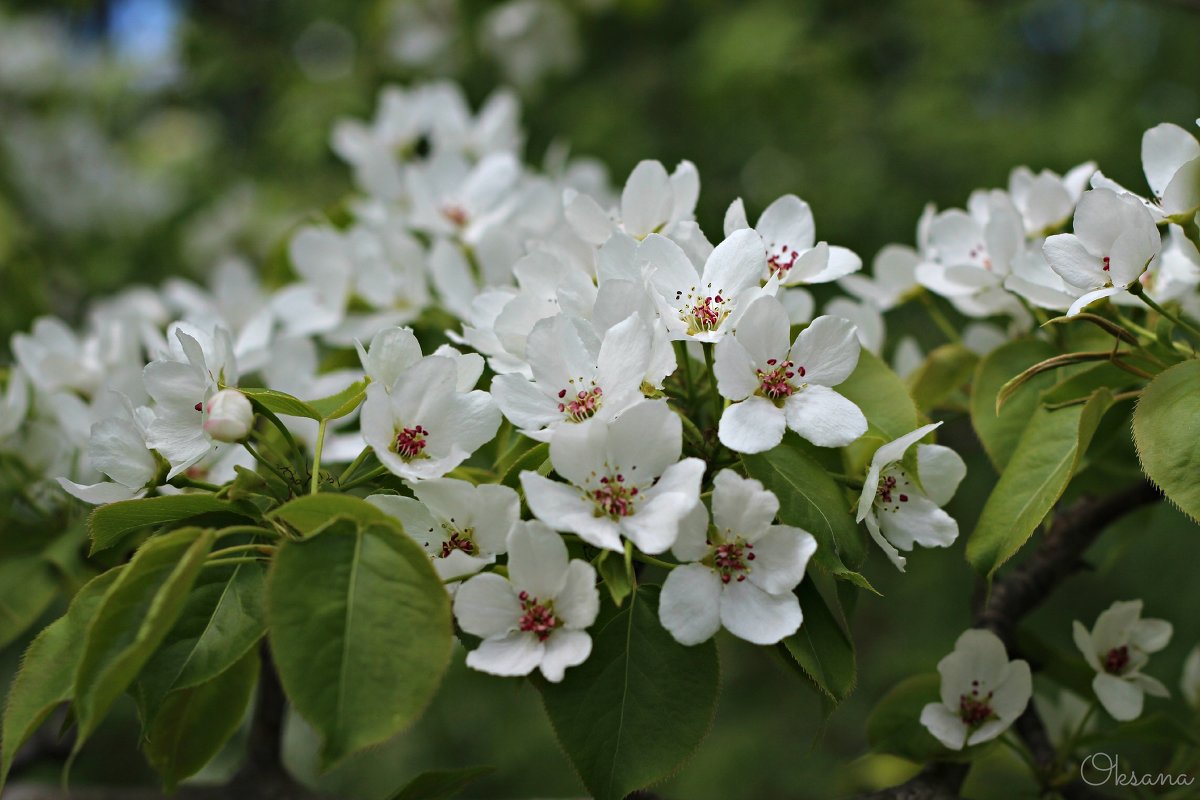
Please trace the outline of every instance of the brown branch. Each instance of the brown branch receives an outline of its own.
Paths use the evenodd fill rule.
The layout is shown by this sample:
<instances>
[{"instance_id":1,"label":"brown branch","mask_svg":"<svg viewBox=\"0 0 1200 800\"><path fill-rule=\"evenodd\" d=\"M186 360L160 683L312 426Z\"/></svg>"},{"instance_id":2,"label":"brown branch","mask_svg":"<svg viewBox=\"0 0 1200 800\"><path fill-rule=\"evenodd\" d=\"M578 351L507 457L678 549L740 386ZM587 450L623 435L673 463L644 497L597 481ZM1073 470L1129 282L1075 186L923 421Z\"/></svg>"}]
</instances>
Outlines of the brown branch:
<instances>
[{"instance_id":1,"label":"brown branch","mask_svg":"<svg viewBox=\"0 0 1200 800\"><path fill-rule=\"evenodd\" d=\"M1020 620L1040 605L1066 577L1084 566L1083 553L1109 525L1129 513L1157 501L1162 496L1149 482L1143 481L1125 490L1101 498L1085 497L1056 513L1052 525L1028 559L996 581L985 599L982 592L975 602L974 625L993 631L1003 640L1011 655L1015 653L1014 634ZM940 800L957 797L967 773L967 765L934 763L927 766L914 778L902 785L861 796L859 800ZM1030 750L1037 764L1047 773L1053 768L1057 753L1035 708L1032 701L1014 725L1014 730ZM1105 797L1079 780L1056 789L1068 800L1094 800Z\"/></svg>"},{"instance_id":2,"label":"brown branch","mask_svg":"<svg viewBox=\"0 0 1200 800\"><path fill-rule=\"evenodd\" d=\"M1013 635L1019 621L1041 604L1066 577L1084 566L1082 555L1107 526L1129 513L1157 501L1162 496L1149 482L1143 481L1123 491L1102 498L1084 497L1069 507L1057 513L1049 531L1043 536L1033 554L1022 564L994 583L985 601L976 605L975 624L995 632L1010 650L1014 648Z\"/></svg>"}]
</instances>

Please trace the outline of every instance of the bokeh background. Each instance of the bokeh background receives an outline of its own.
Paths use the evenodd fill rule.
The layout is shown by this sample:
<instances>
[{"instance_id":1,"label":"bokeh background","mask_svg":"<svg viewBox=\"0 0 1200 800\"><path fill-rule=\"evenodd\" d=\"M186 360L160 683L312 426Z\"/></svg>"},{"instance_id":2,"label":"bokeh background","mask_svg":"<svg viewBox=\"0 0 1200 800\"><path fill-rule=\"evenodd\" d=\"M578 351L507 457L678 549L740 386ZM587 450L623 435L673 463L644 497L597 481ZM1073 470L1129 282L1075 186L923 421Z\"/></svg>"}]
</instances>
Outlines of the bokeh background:
<instances>
[{"instance_id":1,"label":"bokeh background","mask_svg":"<svg viewBox=\"0 0 1200 800\"><path fill-rule=\"evenodd\" d=\"M1063 171L1089 158L1120 182L1139 186L1141 131L1163 120L1189 127L1200 111L1200 3L1145 0L840 0L836 2L679 0L365 0L128 0L61 2L3 0L0 4L0 338L5 339L44 312L77 319L85 301L133 283L155 283L174 274L198 278L231 252L271 265L290 226L347 195L351 177L327 146L332 122L342 116L369 117L383 84L441 77L459 79L476 102L504 82L524 98L529 161L540 162L552 145L601 159L619 185L638 159L693 160L702 174L699 222L715 235L728 201L741 195L753 216L780 193L795 192L812 204L821 238L851 246L868 260L887 241L910 242L923 204L961 205L975 186L1003 186L1017 164ZM825 798L899 781L913 768L897 760L867 755L864 717L893 683L934 666L968 622L973 584L960 545L920 554L903 577L878 558L866 568L886 596L861 600L854 620L861 672L857 693L833 714L771 654L722 639L723 693L715 727L696 756L660 792L676 798ZM361 798L383 798L421 769L489 764L498 770L467 793L479 797L578 796L582 793L530 687L466 671L460 658L432 708L414 729L319 780L322 786ZM1069 652L1071 619L1090 621L1113 600L1144 596L1150 616L1175 614L1176 639L1151 670L1174 688L1186 650L1200 640L1200 582L1193 580L1196 528L1165 506L1134 515L1092 552L1095 569L1071 580L1031 624L1042 637ZM85 749L72 773L75 782L129 783L154 779L139 762L131 706ZM951 511L969 532L995 476L975 445L966 415L951 412L945 432L950 445L976 455ZM1026 791L1012 758L999 752L967 786L968 796L1010 798ZM289 756L297 773L312 776L313 736L297 721L289 730ZM0 677L6 685L23 645L0 650ZM1088 483L1095 489L1116 478L1098 462Z\"/></svg>"}]
</instances>

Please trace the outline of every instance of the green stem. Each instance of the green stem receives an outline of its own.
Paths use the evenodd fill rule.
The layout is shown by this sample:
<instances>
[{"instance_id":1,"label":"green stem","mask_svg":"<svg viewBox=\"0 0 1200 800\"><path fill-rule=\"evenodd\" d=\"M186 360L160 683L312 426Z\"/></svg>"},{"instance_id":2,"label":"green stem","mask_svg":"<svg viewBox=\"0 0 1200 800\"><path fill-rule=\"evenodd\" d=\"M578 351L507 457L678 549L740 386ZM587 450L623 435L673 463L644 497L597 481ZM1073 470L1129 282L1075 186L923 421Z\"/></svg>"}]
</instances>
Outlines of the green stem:
<instances>
[{"instance_id":1,"label":"green stem","mask_svg":"<svg viewBox=\"0 0 1200 800\"><path fill-rule=\"evenodd\" d=\"M961 338L958 332L937 306L927 290L918 296L922 304L932 320L949 341L957 343L961 342Z\"/></svg>"},{"instance_id":2,"label":"green stem","mask_svg":"<svg viewBox=\"0 0 1200 800\"><path fill-rule=\"evenodd\" d=\"M341 490L347 490L369 482L383 475L387 474L388 470L385 466L381 466L352 481L341 486Z\"/></svg>"},{"instance_id":3,"label":"green stem","mask_svg":"<svg viewBox=\"0 0 1200 800\"><path fill-rule=\"evenodd\" d=\"M221 487L211 483L196 480L180 475L178 475L169 482L169 484L178 488L195 488L214 492L219 491Z\"/></svg>"},{"instance_id":4,"label":"green stem","mask_svg":"<svg viewBox=\"0 0 1200 800\"><path fill-rule=\"evenodd\" d=\"M268 409L260 403L254 402L257 412L261 414L277 428L284 438L292 452L298 457L303 452L297 443L289 429L285 425L276 414Z\"/></svg>"},{"instance_id":5,"label":"green stem","mask_svg":"<svg viewBox=\"0 0 1200 800\"><path fill-rule=\"evenodd\" d=\"M255 552L264 555L269 555L274 552L276 548L272 545L262 544L242 544L228 547L213 551L207 556L210 560L235 553L242 552Z\"/></svg>"},{"instance_id":6,"label":"green stem","mask_svg":"<svg viewBox=\"0 0 1200 800\"><path fill-rule=\"evenodd\" d=\"M315 447L310 494L317 494L319 490L320 476L320 469L324 440L328 423L328 419L322 419L319 424L317 439Z\"/></svg>"},{"instance_id":7,"label":"green stem","mask_svg":"<svg viewBox=\"0 0 1200 800\"><path fill-rule=\"evenodd\" d=\"M713 401L713 424L715 428L718 425L724 409L723 400L718 390L714 367L714 346L711 342L702 344L710 384Z\"/></svg>"},{"instance_id":8,"label":"green stem","mask_svg":"<svg viewBox=\"0 0 1200 800\"><path fill-rule=\"evenodd\" d=\"M675 341L675 347L676 357L680 370L686 393L689 409L690 410L694 404L694 390L691 371L690 358L687 352L687 341Z\"/></svg>"},{"instance_id":9,"label":"green stem","mask_svg":"<svg viewBox=\"0 0 1200 800\"><path fill-rule=\"evenodd\" d=\"M1022 745L1012 739L1010 735L1007 733L998 740L1016 754L1026 765L1036 778L1040 774L1040 768L1030 752Z\"/></svg>"},{"instance_id":10,"label":"green stem","mask_svg":"<svg viewBox=\"0 0 1200 800\"><path fill-rule=\"evenodd\" d=\"M278 537L279 533L274 530L253 525L236 525L219 529L217 532L217 537L223 537L231 535L244 534L259 536L269 536Z\"/></svg>"},{"instance_id":11,"label":"green stem","mask_svg":"<svg viewBox=\"0 0 1200 800\"><path fill-rule=\"evenodd\" d=\"M640 553L635 551L631 551L631 558L646 564L655 566L670 570L674 569L680 565L671 563L649 556Z\"/></svg>"},{"instance_id":12,"label":"green stem","mask_svg":"<svg viewBox=\"0 0 1200 800\"><path fill-rule=\"evenodd\" d=\"M1070 736L1066 741L1058 758L1058 763L1064 763L1071 758L1073 753L1086 730L1087 725L1095 713L1098 707L1097 703L1093 701Z\"/></svg>"},{"instance_id":13,"label":"green stem","mask_svg":"<svg viewBox=\"0 0 1200 800\"><path fill-rule=\"evenodd\" d=\"M1134 282L1128 291L1141 299L1150 309L1187 331L1194 336L1200 337L1200 329L1182 317L1178 316L1167 310L1147 295L1140 282Z\"/></svg>"},{"instance_id":14,"label":"green stem","mask_svg":"<svg viewBox=\"0 0 1200 800\"><path fill-rule=\"evenodd\" d=\"M248 563L265 563L267 559L254 557L235 557L233 558L224 558L206 561L201 567L209 567Z\"/></svg>"},{"instance_id":15,"label":"green stem","mask_svg":"<svg viewBox=\"0 0 1200 800\"><path fill-rule=\"evenodd\" d=\"M291 485L292 480L278 468L264 457L247 441L243 441L242 445L254 458L257 462L269 470L287 485Z\"/></svg>"},{"instance_id":16,"label":"green stem","mask_svg":"<svg viewBox=\"0 0 1200 800\"><path fill-rule=\"evenodd\" d=\"M362 464L371 453L373 453L373 448L367 445L363 450L343 472L338 479L339 486L347 481Z\"/></svg>"}]
</instances>

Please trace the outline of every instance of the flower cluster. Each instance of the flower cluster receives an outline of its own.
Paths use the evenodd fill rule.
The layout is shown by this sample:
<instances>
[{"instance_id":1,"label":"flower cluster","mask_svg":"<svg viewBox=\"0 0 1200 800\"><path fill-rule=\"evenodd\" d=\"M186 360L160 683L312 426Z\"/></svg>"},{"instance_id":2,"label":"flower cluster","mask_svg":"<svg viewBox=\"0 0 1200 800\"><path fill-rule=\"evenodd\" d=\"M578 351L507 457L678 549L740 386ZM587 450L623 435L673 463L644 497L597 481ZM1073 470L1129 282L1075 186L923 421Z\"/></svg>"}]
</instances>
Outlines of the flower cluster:
<instances>
[{"instance_id":1,"label":"flower cluster","mask_svg":"<svg viewBox=\"0 0 1200 800\"><path fill-rule=\"evenodd\" d=\"M752 226L740 198L728 206L721 238L712 240L693 218L701 183L695 165L641 161L617 192L592 162L560 158L538 171L523 164L516 103L501 92L473 113L455 86L432 84L384 91L375 120L339 122L331 146L352 168L358 191L332 214L295 229L286 246L292 281L266 286L239 260L216 266L207 288L182 281L128 290L94 305L81 332L46 317L11 342L17 365L7 376L0 406L0 449L43 483L34 504L47 508L62 502L53 485L91 505L178 492L214 491L252 470L279 483L283 495L363 489L423 547L452 594L461 630L483 640L467 663L506 676L539 670L552 682L588 657L599 600L596 564L623 558L626 581L637 582L635 564L666 571L658 612L664 629L686 646L706 641L722 627L750 643L774 644L797 632L804 618L796 593L811 558L840 558L781 511L783 499L749 473L749 458L785 447L817 465L827 455L848 465L839 492L860 491L856 519L899 570L912 546L945 547L957 540L958 524L945 510L967 469L953 449L929 442L940 422L882 436L846 387L866 350L882 346L882 312L926 290L946 297L961 314L993 320L966 338L980 352L1030 325L1028 306L1073 310L1126 289L1194 302L1200 261L1179 227L1200 203L1194 192L1198 144L1183 130L1162 126L1148 133L1145 160L1153 198L1138 198L1085 165L1066 175L1014 171L1008 190L973 194L967 211L927 212L916 250L893 245L880 253L868 278L853 251L818 240L810 206L792 194L770 203ZM1010 718L1008 692L1027 695L1028 671L996 669L981 676L996 700L951 697L935 715L943 741L979 741ZM819 315L808 285L836 282L857 299L832 300ZM1057 233L1074 214L1075 233Z\"/></svg>"}]
</instances>

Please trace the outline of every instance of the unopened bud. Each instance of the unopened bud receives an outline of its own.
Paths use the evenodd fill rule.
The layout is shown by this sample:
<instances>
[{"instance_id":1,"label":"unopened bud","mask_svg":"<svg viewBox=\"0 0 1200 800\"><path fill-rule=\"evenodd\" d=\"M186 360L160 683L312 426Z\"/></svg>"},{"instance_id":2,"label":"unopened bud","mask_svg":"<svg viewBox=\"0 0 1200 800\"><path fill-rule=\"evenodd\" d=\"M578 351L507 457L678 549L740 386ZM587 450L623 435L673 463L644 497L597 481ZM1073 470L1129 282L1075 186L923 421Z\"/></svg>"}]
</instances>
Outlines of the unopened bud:
<instances>
[{"instance_id":1,"label":"unopened bud","mask_svg":"<svg viewBox=\"0 0 1200 800\"><path fill-rule=\"evenodd\" d=\"M250 402L245 395L235 389L224 389L213 395L205 405L206 418L203 424L205 432L215 440L223 442L238 442L244 439L252 430L254 413Z\"/></svg>"}]
</instances>

